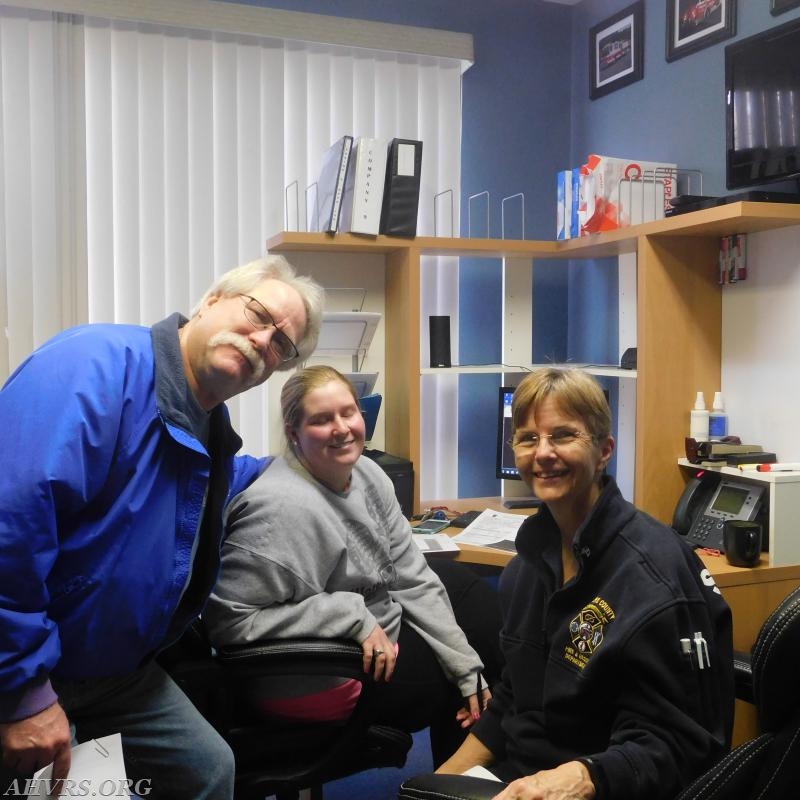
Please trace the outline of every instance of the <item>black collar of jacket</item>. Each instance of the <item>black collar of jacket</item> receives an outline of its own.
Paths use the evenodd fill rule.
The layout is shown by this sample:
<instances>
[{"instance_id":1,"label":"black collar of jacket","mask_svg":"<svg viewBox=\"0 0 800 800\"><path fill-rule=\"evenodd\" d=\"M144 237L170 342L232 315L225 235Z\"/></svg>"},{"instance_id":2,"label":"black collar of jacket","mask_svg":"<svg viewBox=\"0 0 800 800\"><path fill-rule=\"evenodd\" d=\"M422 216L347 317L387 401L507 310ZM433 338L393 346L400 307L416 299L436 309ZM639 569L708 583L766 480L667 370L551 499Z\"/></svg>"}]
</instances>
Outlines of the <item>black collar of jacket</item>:
<instances>
[{"instance_id":1,"label":"black collar of jacket","mask_svg":"<svg viewBox=\"0 0 800 800\"><path fill-rule=\"evenodd\" d=\"M602 490L599 499L576 533L573 546L580 562L597 557L608 548L618 533L635 515L635 507L624 500L614 479L605 475L602 479ZM517 533L516 548L519 555L527 561L536 562L543 559L547 563L561 563L561 534L553 517L545 502L540 508L538 513L526 519Z\"/></svg>"}]
</instances>

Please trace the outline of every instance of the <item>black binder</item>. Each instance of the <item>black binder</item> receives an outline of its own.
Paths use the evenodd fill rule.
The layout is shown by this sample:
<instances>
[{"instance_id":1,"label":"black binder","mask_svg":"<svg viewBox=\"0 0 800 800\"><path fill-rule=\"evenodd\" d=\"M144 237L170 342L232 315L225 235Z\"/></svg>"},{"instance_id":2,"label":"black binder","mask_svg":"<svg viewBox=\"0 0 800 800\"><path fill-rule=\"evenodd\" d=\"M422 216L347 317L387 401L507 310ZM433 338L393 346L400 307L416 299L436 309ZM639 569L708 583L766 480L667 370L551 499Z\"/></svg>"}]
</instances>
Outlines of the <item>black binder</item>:
<instances>
[{"instance_id":1,"label":"black binder","mask_svg":"<svg viewBox=\"0 0 800 800\"><path fill-rule=\"evenodd\" d=\"M317 230L330 233L334 233L338 230L343 192L353 140L353 136L345 135L331 145L324 155L318 182L318 207Z\"/></svg>"},{"instance_id":2,"label":"black binder","mask_svg":"<svg viewBox=\"0 0 800 800\"><path fill-rule=\"evenodd\" d=\"M419 200L422 157L422 141L395 138L389 143L380 229L381 234L393 236L412 237L416 235Z\"/></svg>"}]
</instances>

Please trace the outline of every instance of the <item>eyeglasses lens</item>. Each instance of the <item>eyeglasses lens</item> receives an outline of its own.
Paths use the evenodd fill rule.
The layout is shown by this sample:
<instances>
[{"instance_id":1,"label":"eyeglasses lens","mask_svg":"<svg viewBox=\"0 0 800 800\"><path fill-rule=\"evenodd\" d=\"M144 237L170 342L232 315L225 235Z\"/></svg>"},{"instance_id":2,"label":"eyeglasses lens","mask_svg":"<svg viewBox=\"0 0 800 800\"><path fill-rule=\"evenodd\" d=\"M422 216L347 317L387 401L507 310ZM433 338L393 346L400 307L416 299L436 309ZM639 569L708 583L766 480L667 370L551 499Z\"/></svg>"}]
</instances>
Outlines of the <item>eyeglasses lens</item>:
<instances>
[{"instance_id":1,"label":"eyeglasses lens","mask_svg":"<svg viewBox=\"0 0 800 800\"><path fill-rule=\"evenodd\" d=\"M296 347L289 337L282 331L276 327L273 318L263 305L253 297L242 295L245 302L245 317L256 330L265 330L273 326L274 330L269 346L271 352L282 361L290 361L298 355Z\"/></svg>"}]
</instances>

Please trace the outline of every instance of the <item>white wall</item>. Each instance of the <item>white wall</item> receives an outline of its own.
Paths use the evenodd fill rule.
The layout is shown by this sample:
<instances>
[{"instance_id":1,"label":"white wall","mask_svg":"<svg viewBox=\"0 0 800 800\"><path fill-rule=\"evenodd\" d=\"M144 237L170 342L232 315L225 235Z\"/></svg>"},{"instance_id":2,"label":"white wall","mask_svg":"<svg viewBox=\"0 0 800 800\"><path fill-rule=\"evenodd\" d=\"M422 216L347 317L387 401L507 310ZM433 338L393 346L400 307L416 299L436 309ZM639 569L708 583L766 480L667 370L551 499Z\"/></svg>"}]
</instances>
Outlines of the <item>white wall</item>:
<instances>
[{"instance_id":1,"label":"white wall","mask_svg":"<svg viewBox=\"0 0 800 800\"><path fill-rule=\"evenodd\" d=\"M729 417L729 433L740 436L744 443L762 445L766 451L775 451L780 461L800 461L800 295L800 225L771 232L748 235L748 276L746 281L723 287L723 304L722 387L703 386L708 402L716 389L722 388Z\"/></svg>"}]
</instances>

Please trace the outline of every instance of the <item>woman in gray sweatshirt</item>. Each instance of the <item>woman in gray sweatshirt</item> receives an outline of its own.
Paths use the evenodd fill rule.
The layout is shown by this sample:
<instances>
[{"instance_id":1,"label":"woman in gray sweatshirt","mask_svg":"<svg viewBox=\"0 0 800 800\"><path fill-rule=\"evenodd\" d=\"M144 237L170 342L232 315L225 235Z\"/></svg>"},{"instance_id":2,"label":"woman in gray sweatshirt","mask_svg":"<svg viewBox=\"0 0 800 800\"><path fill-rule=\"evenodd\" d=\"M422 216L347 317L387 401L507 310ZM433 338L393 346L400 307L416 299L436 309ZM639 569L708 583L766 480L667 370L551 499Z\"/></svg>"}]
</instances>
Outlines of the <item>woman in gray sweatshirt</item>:
<instances>
[{"instance_id":1,"label":"woman in gray sweatshirt","mask_svg":"<svg viewBox=\"0 0 800 800\"><path fill-rule=\"evenodd\" d=\"M403 516L390 479L373 461L363 456L364 422L352 384L332 367L312 366L291 376L280 397L289 452L274 459L258 479L229 505L220 579L203 616L213 642L218 645L244 644L263 639L307 636L352 638L362 645L364 670L379 681L372 711L376 721L414 731L429 726L435 764L450 756L485 705L490 693L482 676L484 665L457 623L445 586L414 543L409 523ZM356 701L358 683L305 678L264 685L260 701L266 711L294 718L339 718L350 713ZM483 633L491 681L497 668L494 654L499 628L499 610L495 592L465 566L448 562L444 571L459 587L460 606Z\"/></svg>"}]
</instances>

